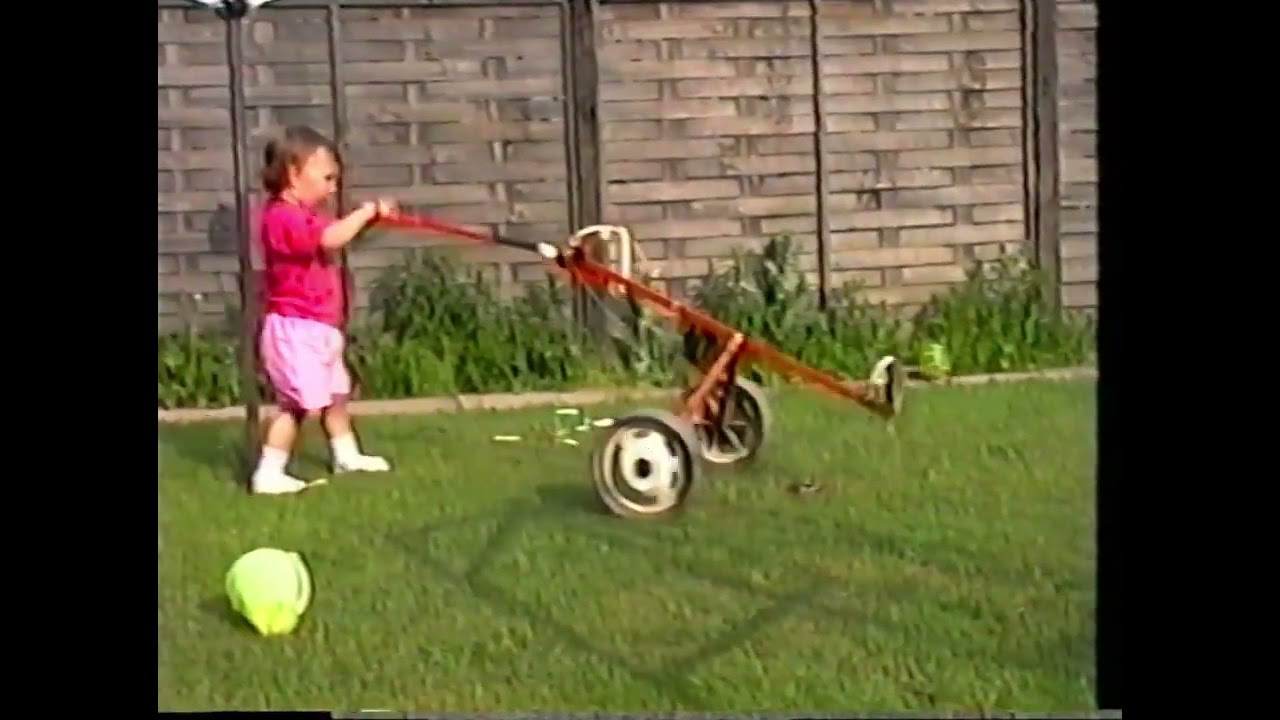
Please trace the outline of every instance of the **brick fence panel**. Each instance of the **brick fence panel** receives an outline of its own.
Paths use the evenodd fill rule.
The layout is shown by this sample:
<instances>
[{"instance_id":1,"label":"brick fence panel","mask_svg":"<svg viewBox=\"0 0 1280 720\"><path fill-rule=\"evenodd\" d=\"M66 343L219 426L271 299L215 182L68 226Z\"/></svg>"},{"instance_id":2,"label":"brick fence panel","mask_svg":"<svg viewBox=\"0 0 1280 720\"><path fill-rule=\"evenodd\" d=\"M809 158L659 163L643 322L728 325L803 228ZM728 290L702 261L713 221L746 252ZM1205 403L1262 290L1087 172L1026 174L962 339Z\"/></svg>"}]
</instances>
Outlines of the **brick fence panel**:
<instances>
[{"instance_id":1,"label":"brick fence panel","mask_svg":"<svg viewBox=\"0 0 1280 720\"><path fill-rule=\"evenodd\" d=\"M826 219L830 227L831 287L856 280L869 299L912 308L960 279L965 268L1026 246L1019 0L823 0L820 39L811 38L808 1L684 2L601 4L596 28L603 221L630 225L667 291L686 296L718 261L782 233L797 241L805 269L816 275L819 195L814 132L825 132ZM343 89L348 198L357 201L383 195L460 222L536 239L559 240L570 230L562 19L556 7L341 8L337 82ZM158 314L162 330L190 322L213 323L238 302L224 24L207 10L161 9L159 13L158 152ZM1072 308L1096 304L1097 251L1095 49L1096 5L1089 0L1056 0L1058 13L1062 298ZM288 123L304 123L335 132L326 12L270 5L255 12L245 33L249 165L256 178L263 141ZM361 308L370 283L411 248L434 242L417 235L387 233L351 250ZM518 251L463 246L459 253L512 291L545 271ZM813 62L814 45L820 46L823 127L816 128Z\"/></svg>"},{"instance_id":2,"label":"brick fence panel","mask_svg":"<svg viewBox=\"0 0 1280 720\"><path fill-rule=\"evenodd\" d=\"M892 305L915 306L964 277L967 266L1016 250L1024 240L1021 69L1018 0L989 0L978 3L877 3L854 0L829 0L823 3L823 83L831 174L829 213L832 235L833 285L871 275L880 287L867 290L862 296Z\"/></svg>"},{"instance_id":3,"label":"brick fence panel","mask_svg":"<svg viewBox=\"0 0 1280 720\"><path fill-rule=\"evenodd\" d=\"M158 15L158 326L163 332L195 323L204 326L221 323L225 306L239 302L235 269L236 247L232 235L216 221L220 208L229 208L234 201L231 169L232 165L230 119L226 106L227 69L225 50L225 26L211 12L199 10L160 9ZM229 257L232 275L225 273Z\"/></svg>"},{"instance_id":4,"label":"brick fence panel","mask_svg":"<svg viewBox=\"0 0 1280 720\"><path fill-rule=\"evenodd\" d=\"M324 10L280 8L268 6L254 12L245 41L246 91L249 185L255 192L255 204L262 200L258 195L264 146L284 128L291 125L308 125L332 138L334 130L327 43L328 27ZM220 94L224 101L227 96L224 88Z\"/></svg>"},{"instance_id":5,"label":"brick fence panel","mask_svg":"<svg viewBox=\"0 0 1280 720\"><path fill-rule=\"evenodd\" d=\"M386 195L405 205L474 227L495 228L519 238L560 241L569 233L560 11L552 7L342 9L343 81L348 101L348 153L351 159L350 194L356 200ZM409 249L439 242L414 233L386 233L352 249L350 257L357 284L357 308L367 305L370 284ZM526 252L486 246L458 247L462 261L472 262L511 292L518 282L545 277L545 268Z\"/></svg>"},{"instance_id":6,"label":"brick fence panel","mask_svg":"<svg viewBox=\"0 0 1280 720\"><path fill-rule=\"evenodd\" d=\"M1058 29L1060 148L1062 302L1066 307L1096 308L1098 263L1097 181L1096 48L1097 10L1094 0L1057 0Z\"/></svg>"},{"instance_id":7,"label":"brick fence panel","mask_svg":"<svg viewBox=\"0 0 1280 720\"><path fill-rule=\"evenodd\" d=\"M676 294L687 294L711 269L713 259L727 258L734 249L758 247L771 235L789 234L807 268L816 269L814 121L808 7L806 2L688 3L607 4L601 8L598 39L600 111L605 221L628 225L639 240L651 268L660 272L659 286Z\"/></svg>"}]
</instances>

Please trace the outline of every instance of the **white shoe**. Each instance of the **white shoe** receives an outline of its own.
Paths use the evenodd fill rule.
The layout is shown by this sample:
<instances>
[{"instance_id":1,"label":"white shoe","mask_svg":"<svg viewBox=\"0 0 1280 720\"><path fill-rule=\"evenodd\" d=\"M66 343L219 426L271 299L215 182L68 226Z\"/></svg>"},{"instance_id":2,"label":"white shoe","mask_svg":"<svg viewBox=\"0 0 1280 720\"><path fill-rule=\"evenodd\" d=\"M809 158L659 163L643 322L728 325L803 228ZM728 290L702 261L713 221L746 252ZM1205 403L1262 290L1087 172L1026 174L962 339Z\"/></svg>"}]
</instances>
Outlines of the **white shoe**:
<instances>
[{"instance_id":1,"label":"white shoe","mask_svg":"<svg viewBox=\"0 0 1280 720\"><path fill-rule=\"evenodd\" d=\"M334 470L335 474L351 472L387 472L391 469L389 463L384 457L367 455L355 455L334 463Z\"/></svg>"},{"instance_id":2,"label":"white shoe","mask_svg":"<svg viewBox=\"0 0 1280 720\"><path fill-rule=\"evenodd\" d=\"M253 494L268 495L277 495L296 494L316 485L325 484L326 480L322 479L316 480L309 483L290 476L284 473L259 471L254 473L251 479L251 490Z\"/></svg>"}]
</instances>

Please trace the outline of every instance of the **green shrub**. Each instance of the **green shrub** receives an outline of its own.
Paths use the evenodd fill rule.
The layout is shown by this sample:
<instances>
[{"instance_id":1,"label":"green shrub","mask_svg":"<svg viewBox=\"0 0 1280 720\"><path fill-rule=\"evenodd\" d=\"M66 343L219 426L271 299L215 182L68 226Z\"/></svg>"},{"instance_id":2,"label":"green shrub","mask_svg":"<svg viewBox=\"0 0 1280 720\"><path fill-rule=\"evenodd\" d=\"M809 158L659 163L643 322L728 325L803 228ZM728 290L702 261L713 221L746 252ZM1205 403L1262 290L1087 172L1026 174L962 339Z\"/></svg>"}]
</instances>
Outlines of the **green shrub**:
<instances>
[{"instance_id":1,"label":"green shrub","mask_svg":"<svg viewBox=\"0 0 1280 720\"><path fill-rule=\"evenodd\" d=\"M364 398L396 398L444 394L546 390L609 384L670 383L679 369L680 339L662 330L665 324L621 303L614 325L625 329L612 340L588 335L570 311L570 289L554 279L529 287L519 302L506 301L480 271L459 265L440 252L416 252L374 284L368 320L352 330L348 357ZM1012 258L972 271L966 281L935 297L915 317L905 318L887 308L860 300L856 284L832 291L827 308L820 308L815 290L800 269L789 238L774 238L761 252L738 254L727 267L709 276L694 294L693 301L716 318L814 366L844 376L865 377L877 358L890 353L914 363L932 342L944 345L956 374L1070 366L1093 361L1095 331L1089 318L1054 309L1042 278ZM215 407L235 404L240 391L235 341L229 334L184 334L159 338L159 407Z\"/></svg>"},{"instance_id":2,"label":"green shrub","mask_svg":"<svg viewBox=\"0 0 1280 720\"><path fill-rule=\"evenodd\" d=\"M240 393L240 377L235 340L224 335L203 336L191 333L159 337L158 343L158 405L163 408L184 407L208 408L235 405Z\"/></svg>"},{"instance_id":3,"label":"green shrub","mask_svg":"<svg viewBox=\"0 0 1280 720\"><path fill-rule=\"evenodd\" d=\"M1057 291L1035 271L1024 269L1016 256L1009 256L988 267L972 269L965 282L938 296L925 306L916 321L916 335L922 343L938 343L947 348L954 372L961 374L1039 369L1092 362L1096 345L1096 331L1089 317L1053 309L1049 294Z\"/></svg>"},{"instance_id":4,"label":"green shrub","mask_svg":"<svg viewBox=\"0 0 1280 720\"><path fill-rule=\"evenodd\" d=\"M567 288L553 280L528 288L521 302L504 302L481 273L456 266L446 254L420 252L410 254L403 265L387 273L371 290L371 323L355 332L351 360L367 397L406 397L432 394L543 390L577 385L586 381L592 369L572 321L565 313L569 295Z\"/></svg>"},{"instance_id":5,"label":"green shrub","mask_svg":"<svg viewBox=\"0 0 1280 720\"><path fill-rule=\"evenodd\" d=\"M813 366L846 376L865 377L876 360L886 354L911 358L909 328L887 308L857 299L858 285L850 283L832 293L827 310L819 308L817 292L800 269L789 238L781 237L770 241L760 253L737 254L729 268L710 277L696 295L695 302L716 317L750 335L761 339ZM757 373L757 377L767 382L770 378Z\"/></svg>"},{"instance_id":6,"label":"green shrub","mask_svg":"<svg viewBox=\"0 0 1280 720\"><path fill-rule=\"evenodd\" d=\"M776 238L759 253L736 255L730 268L710 278L697 295L696 302L718 318L772 344L814 366L847 376L865 377L878 358L889 353L916 362L932 342L946 347L954 374L967 374L1069 366L1093 361L1095 331L1088 317L1055 309L1045 291L1048 286L1039 273L1024 268L1016 255L987 266L973 268L965 281L934 297L915 317L905 318L885 307L858 300L859 285L851 283L833 292L827 310L818 308L817 295L800 270L788 238Z\"/></svg>"}]
</instances>

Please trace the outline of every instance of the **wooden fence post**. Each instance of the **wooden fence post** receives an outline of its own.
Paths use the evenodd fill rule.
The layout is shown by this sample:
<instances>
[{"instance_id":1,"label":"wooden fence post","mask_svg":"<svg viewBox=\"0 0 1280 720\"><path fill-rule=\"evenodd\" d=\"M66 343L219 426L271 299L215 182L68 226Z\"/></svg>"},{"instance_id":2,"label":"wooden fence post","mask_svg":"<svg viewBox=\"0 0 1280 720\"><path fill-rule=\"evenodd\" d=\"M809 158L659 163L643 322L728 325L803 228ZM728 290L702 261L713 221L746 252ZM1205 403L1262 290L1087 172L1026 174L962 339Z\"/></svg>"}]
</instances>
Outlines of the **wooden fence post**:
<instances>
[{"instance_id":1,"label":"wooden fence post","mask_svg":"<svg viewBox=\"0 0 1280 720\"><path fill-rule=\"evenodd\" d=\"M570 194L572 231L601 222L603 200L598 115L598 74L596 44L598 0L570 0L567 4L568 21L564 49L564 58L570 117L566 118L568 142L566 152L570 165ZM599 340L606 331L608 322L591 288L574 288L574 313L592 340Z\"/></svg>"},{"instance_id":2,"label":"wooden fence post","mask_svg":"<svg viewBox=\"0 0 1280 720\"><path fill-rule=\"evenodd\" d=\"M257 272L253 264L252 230L250 222L250 206L246 138L246 96L244 82L243 19L247 11L245 4L227 2L220 10L226 30L226 43L229 84L236 225L237 229L241 311L239 355L241 400L246 410L243 474L246 486L260 448L260 403L257 368L257 341L259 305Z\"/></svg>"},{"instance_id":3,"label":"wooden fence post","mask_svg":"<svg viewBox=\"0 0 1280 720\"><path fill-rule=\"evenodd\" d=\"M339 2L330 2L326 9L327 43L327 54L330 71L331 113L334 142L346 162L346 133L347 117L341 41L341 8ZM345 320L350 323L354 308L354 280L349 264L348 250L344 246L339 254L343 278L343 310ZM348 205L345 193L345 168L339 179L336 208L339 215L345 213Z\"/></svg>"},{"instance_id":4,"label":"wooden fence post","mask_svg":"<svg viewBox=\"0 0 1280 720\"><path fill-rule=\"evenodd\" d=\"M572 64L572 104L576 141L576 165L573 169L577 183L577 222L581 227L600 223L603 203L598 112L598 63L596 45L598 0L571 0L569 7L573 32L570 60Z\"/></svg>"},{"instance_id":5,"label":"wooden fence post","mask_svg":"<svg viewBox=\"0 0 1280 720\"><path fill-rule=\"evenodd\" d=\"M826 113L824 92L822 80L823 70L823 38L820 20L822 0L809 0L811 43L811 64L813 79L814 141L816 192L816 208L818 287L819 306L824 309L828 307L832 271L830 222L828 215L829 169L827 162Z\"/></svg>"},{"instance_id":6,"label":"wooden fence post","mask_svg":"<svg viewBox=\"0 0 1280 720\"><path fill-rule=\"evenodd\" d=\"M1023 78L1024 183L1027 233L1034 250L1034 264L1046 278L1051 302L1056 307L1061 303L1061 285L1059 220L1060 216L1058 86L1056 0L1022 0L1020 4Z\"/></svg>"}]
</instances>

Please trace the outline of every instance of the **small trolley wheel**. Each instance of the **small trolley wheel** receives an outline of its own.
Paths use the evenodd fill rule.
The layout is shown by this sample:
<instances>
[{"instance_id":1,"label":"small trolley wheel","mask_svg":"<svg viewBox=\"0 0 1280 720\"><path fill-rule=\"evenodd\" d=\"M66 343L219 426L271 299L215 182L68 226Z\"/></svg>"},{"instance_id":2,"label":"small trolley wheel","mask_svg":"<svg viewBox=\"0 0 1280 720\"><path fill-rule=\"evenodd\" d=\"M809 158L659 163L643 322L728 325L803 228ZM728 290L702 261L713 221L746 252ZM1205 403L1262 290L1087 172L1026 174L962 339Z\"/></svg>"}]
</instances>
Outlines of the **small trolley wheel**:
<instances>
[{"instance_id":1,"label":"small trolley wheel","mask_svg":"<svg viewBox=\"0 0 1280 720\"><path fill-rule=\"evenodd\" d=\"M642 410L616 421L605 431L592 455L592 475L597 494L610 512L623 518L655 518L681 507L698 481L699 465L697 436L691 422L664 410Z\"/></svg>"},{"instance_id":2,"label":"small trolley wheel","mask_svg":"<svg viewBox=\"0 0 1280 720\"><path fill-rule=\"evenodd\" d=\"M727 416L717 425L704 423L697 426L703 460L718 465L730 465L747 461L755 457L769 434L772 419L764 389L756 383L742 378L736 378L734 386L728 389L730 393Z\"/></svg>"},{"instance_id":3,"label":"small trolley wheel","mask_svg":"<svg viewBox=\"0 0 1280 720\"><path fill-rule=\"evenodd\" d=\"M893 356L884 356L875 364L870 375L869 384L873 391L873 397L886 408L888 417L892 418L901 414L904 405L907 373L905 368L899 360Z\"/></svg>"}]
</instances>

